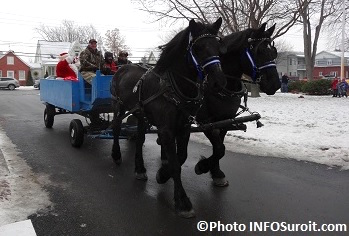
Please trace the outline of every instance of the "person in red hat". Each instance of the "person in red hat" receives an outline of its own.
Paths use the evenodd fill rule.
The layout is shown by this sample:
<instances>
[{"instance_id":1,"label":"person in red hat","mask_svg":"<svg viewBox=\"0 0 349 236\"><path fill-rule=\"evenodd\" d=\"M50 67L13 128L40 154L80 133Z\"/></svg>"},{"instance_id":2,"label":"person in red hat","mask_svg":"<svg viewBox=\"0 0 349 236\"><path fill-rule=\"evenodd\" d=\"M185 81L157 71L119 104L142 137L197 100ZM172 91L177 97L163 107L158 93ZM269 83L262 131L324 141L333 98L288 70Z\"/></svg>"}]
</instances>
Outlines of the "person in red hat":
<instances>
[{"instance_id":1,"label":"person in red hat","mask_svg":"<svg viewBox=\"0 0 349 236\"><path fill-rule=\"evenodd\" d=\"M104 68L104 59L101 53L97 48L97 41L94 39L90 39L88 45L85 50L83 50L80 54L79 61L80 59L80 72L85 81L90 84L92 83L92 79L96 76L96 71Z\"/></svg>"},{"instance_id":2,"label":"person in red hat","mask_svg":"<svg viewBox=\"0 0 349 236\"><path fill-rule=\"evenodd\" d=\"M58 63L56 67L56 71L57 79L72 80L77 80L78 74L77 75L78 71L76 65L74 64L75 62L74 57L71 56L67 53L61 53L59 56L60 61Z\"/></svg>"}]
</instances>

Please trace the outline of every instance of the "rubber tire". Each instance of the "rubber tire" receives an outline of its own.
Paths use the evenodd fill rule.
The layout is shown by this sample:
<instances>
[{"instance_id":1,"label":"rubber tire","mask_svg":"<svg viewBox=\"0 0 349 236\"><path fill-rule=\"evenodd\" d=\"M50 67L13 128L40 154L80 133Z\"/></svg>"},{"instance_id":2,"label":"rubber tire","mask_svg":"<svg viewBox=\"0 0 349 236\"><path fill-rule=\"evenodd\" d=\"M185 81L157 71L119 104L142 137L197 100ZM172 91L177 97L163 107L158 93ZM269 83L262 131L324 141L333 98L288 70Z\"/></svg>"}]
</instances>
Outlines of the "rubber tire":
<instances>
[{"instance_id":1,"label":"rubber tire","mask_svg":"<svg viewBox=\"0 0 349 236\"><path fill-rule=\"evenodd\" d=\"M15 88L15 85L11 84L9 86L8 84L8 89L11 90L15 90L16 86Z\"/></svg>"},{"instance_id":2,"label":"rubber tire","mask_svg":"<svg viewBox=\"0 0 349 236\"><path fill-rule=\"evenodd\" d=\"M70 123L69 129L70 139L71 145L74 147L81 147L84 141L84 129L81 120L77 119L73 119Z\"/></svg>"},{"instance_id":3,"label":"rubber tire","mask_svg":"<svg viewBox=\"0 0 349 236\"><path fill-rule=\"evenodd\" d=\"M46 128L52 128L53 124L54 124L55 108L54 106L50 105L46 105L46 107L44 111L44 123Z\"/></svg>"}]
</instances>

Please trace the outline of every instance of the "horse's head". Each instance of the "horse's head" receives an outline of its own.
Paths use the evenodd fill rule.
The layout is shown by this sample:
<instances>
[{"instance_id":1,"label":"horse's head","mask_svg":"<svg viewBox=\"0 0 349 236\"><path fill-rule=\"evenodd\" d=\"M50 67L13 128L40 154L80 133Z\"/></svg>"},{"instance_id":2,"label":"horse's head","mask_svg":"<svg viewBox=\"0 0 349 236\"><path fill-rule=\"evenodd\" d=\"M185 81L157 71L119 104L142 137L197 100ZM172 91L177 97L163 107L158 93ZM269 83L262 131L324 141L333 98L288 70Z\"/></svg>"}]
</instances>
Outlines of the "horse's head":
<instances>
[{"instance_id":1,"label":"horse's head","mask_svg":"<svg viewBox=\"0 0 349 236\"><path fill-rule=\"evenodd\" d=\"M266 22L260 28L252 31L252 33L248 39L248 47L245 52L246 58L251 63L249 63L252 67L252 76L253 80L260 85L260 89L264 92L269 95L273 95L281 87L278 73L276 67L275 60L277 56L277 50L274 46L274 42L272 41L271 36L275 29L275 24L267 30L265 30Z\"/></svg>"},{"instance_id":2,"label":"horse's head","mask_svg":"<svg viewBox=\"0 0 349 236\"><path fill-rule=\"evenodd\" d=\"M226 83L226 77L225 77L221 67L219 55L220 55L220 39L217 35L220 27L222 23L222 18L219 18L215 23L206 25L206 24L199 23L191 20L189 24L189 41L188 52L202 80L206 77L208 82L209 88L216 92L221 90L225 87Z\"/></svg>"}]
</instances>

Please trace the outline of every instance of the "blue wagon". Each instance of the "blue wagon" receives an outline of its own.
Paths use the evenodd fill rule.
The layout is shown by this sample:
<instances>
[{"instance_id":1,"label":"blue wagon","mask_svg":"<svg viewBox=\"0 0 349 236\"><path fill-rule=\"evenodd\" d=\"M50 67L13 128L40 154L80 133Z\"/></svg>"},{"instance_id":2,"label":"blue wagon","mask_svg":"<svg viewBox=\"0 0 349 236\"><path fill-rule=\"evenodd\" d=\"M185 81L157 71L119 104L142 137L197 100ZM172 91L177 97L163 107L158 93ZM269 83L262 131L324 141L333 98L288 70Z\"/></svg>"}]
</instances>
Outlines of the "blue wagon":
<instances>
[{"instance_id":1,"label":"blue wagon","mask_svg":"<svg viewBox=\"0 0 349 236\"><path fill-rule=\"evenodd\" d=\"M64 114L78 114L84 117L89 121L88 125L84 127L80 119L74 119L70 122L69 131L71 144L75 147L80 147L83 143L85 134L93 138L112 138L111 129L109 128L111 123L109 113L112 113L110 86L112 75L103 75L97 70L96 76L92 81L92 87L86 87L83 79L79 73L79 81L70 81L51 79L42 79L40 82L40 98L46 106L44 113L44 123L47 128L52 128L55 115ZM136 125L126 125L128 126L123 128L128 130L125 132L128 137L132 136L136 129Z\"/></svg>"}]
</instances>

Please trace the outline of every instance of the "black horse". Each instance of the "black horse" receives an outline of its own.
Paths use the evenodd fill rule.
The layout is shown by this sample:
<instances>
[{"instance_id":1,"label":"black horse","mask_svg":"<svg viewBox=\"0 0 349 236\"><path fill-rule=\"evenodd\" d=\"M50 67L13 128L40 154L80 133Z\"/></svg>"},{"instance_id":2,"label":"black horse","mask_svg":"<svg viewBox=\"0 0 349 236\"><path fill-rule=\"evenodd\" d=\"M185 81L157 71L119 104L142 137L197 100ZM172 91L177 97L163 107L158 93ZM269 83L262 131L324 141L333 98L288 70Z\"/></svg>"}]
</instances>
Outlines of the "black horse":
<instances>
[{"instance_id":1,"label":"black horse","mask_svg":"<svg viewBox=\"0 0 349 236\"><path fill-rule=\"evenodd\" d=\"M112 158L117 164L121 162L121 155L119 143L119 138L122 119L131 113L138 118L136 145L135 170L137 178L147 179L143 161L142 148L148 123L157 126L158 134L161 139L161 148L167 159L166 172L174 181L174 191L175 209L180 216L187 217L194 217L194 212L191 203L181 183L181 166L177 156L184 156L187 152L187 146L190 134L190 117L195 116L203 100L203 90L205 86L211 91L219 92L226 86L226 78L221 68L219 57L221 46L217 35L223 19L219 18L215 23L207 25L190 20L188 27L176 35L170 42L163 46L159 60L154 69L146 70L138 65L126 65L120 68L114 76L111 85L111 92L114 98L114 120L113 129L114 141L112 151Z\"/></svg>"},{"instance_id":2,"label":"black horse","mask_svg":"<svg viewBox=\"0 0 349 236\"><path fill-rule=\"evenodd\" d=\"M221 56L221 62L224 73L227 75L227 85L223 92L219 94L215 94L208 91L205 95L204 104L197 117L198 122L207 123L228 119L235 118L241 102L241 98L244 90L244 86L241 81L241 76L244 74L250 76L255 83L259 84L260 90L268 95L273 95L280 87L280 80L276 69L275 60L277 56L277 51L273 44L271 37L275 29L275 25L265 31L266 24L264 24L258 29L249 29L239 32L233 33L223 38L222 42L227 48L227 53ZM213 183L217 186L227 186L229 182L225 180L225 175L219 165L219 161L225 154L224 139L228 129L216 129L203 132L210 141L213 147L213 154L208 158L202 158L195 167L195 173L200 174L210 172L213 179Z\"/></svg>"}]
</instances>

